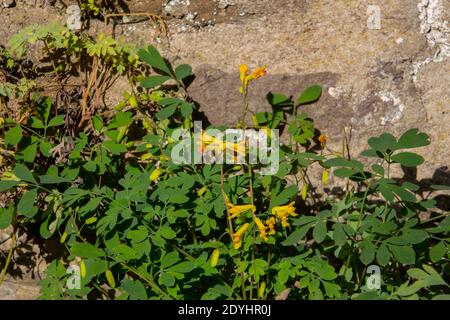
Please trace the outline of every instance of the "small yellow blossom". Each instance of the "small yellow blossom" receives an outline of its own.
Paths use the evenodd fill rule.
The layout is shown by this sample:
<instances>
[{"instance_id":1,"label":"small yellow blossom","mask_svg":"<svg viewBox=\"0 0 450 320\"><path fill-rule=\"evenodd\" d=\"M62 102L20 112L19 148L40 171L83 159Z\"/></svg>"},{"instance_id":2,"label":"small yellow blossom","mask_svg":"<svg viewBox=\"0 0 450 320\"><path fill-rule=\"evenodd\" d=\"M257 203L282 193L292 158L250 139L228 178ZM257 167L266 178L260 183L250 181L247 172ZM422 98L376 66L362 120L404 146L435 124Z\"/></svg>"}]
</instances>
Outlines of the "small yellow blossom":
<instances>
[{"instance_id":1,"label":"small yellow blossom","mask_svg":"<svg viewBox=\"0 0 450 320\"><path fill-rule=\"evenodd\" d=\"M306 200L307 196L308 188L307 189L307 184L304 184L301 190L301 196L303 200Z\"/></svg>"},{"instance_id":2,"label":"small yellow blossom","mask_svg":"<svg viewBox=\"0 0 450 320\"><path fill-rule=\"evenodd\" d=\"M253 79L256 79L261 77L267 74L267 68L265 65L261 67L254 70L252 74L249 76Z\"/></svg>"},{"instance_id":3,"label":"small yellow blossom","mask_svg":"<svg viewBox=\"0 0 450 320\"><path fill-rule=\"evenodd\" d=\"M234 248L237 249L238 249L241 247L242 243L242 238L249 226L249 223L246 223L240 227L236 233L234 233L232 239Z\"/></svg>"},{"instance_id":4,"label":"small yellow blossom","mask_svg":"<svg viewBox=\"0 0 450 320\"><path fill-rule=\"evenodd\" d=\"M86 266L84 260L81 260L80 263L80 272L81 278L85 278L87 273Z\"/></svg>"},{"instance_id":5,"label":"small yellow blossom","mask_svg":"<svg viewBox=\"0 0 450 320\"><path fill-rule=\"evenodd\" d=\"M329 170L327 169L325 169L322 174L322 182L325 186L327 184L329 175Z\"/></svg>"},{"instance_id":6,"label":"small yellow blossom","mask_svg":"<svg viewBox=\"0 0 450 320\"><path fill-rule=\"evenodd\" d=\"M275 229L276 219L274 217L270 217L267 221L266 219L266 223L269 229L269 230L268 234L271 235L275 234Z\"/></svg>"},{"instance_id":7,"label":"small yellow blossom","mask_svg":"<svg viewBox=\"0 0 450 320\"><path fill-rule=\"evenodd\" d=\"M151 182L155 182L159 177L161 175L162 171L160 168L157 168L151 173L149 178Z\"/></svg>"},{"instance_id":8,"label":"small yellow blossom","mask_svg":"<svg viewBox=\"0 0 450 320\"><path fill-rule=\"evenodd\" d=\"M228 202L227 204L229 215L230 213L229 219L235 218L245 212L249 211L256 212L256 207L253 205L235 205L231 203Z\"/></svg>"},{"instance_id":9,"label":"small yellow blossom","mask_svg":"<svg viewBox=\"0 0 450 320\"><path fill-rule=\"evenodd\" d=\"M211 266L214 267L217 265L220 254L220 252L218 248L216 248L213 252L211 256Z\"/></svg>"},{"instance_id":10,"label":"small yellow blossom","mask_svg":"<svg viewBox=\"0 0 450 320\"><path fill-rule=\"evenodd\" d=\"M247 78L247 73L249 69L248 70L248 66L244 64L240 64L239 71L240 69L240 79L242 84L244 84L245 80L246 76Z\"/></svg>"},{"instance_id":11,"label":"small yellow blossom","mask_svg":"<svg viewBox=\"0 0 450 320\"><path fill-rule=\"evenodd\" d=\"M282 206L277 206L272 209L272 214L277 216L280 220L283 227L285 228L289 226L288 219L289 215L294 217L298 215L295 211L295 207L294 206L295 202L291 202L290 204Z\"/></svg>"},{"instance_id":12,"label":"small yellow blossom","mask_svg":"<svg viewBox=\"0 0 450 320\"><path fill-rule=\"evenodd\" d=\"M203 187L197 191L198 196L202 196L207 190L207 187L205 186Z\"/></svg>"},{"instance_id":13,"label":"small yellow blossom","mask_svg":"<svg viewBox=\"0 0 450 320\"><path fill-rule=\"evenodd\" d=\"M327 141L327 136L323 134L321 134L318 139L320 143L322 148L324 148Z\"/></svg>"},{"instance_id":14,"label":"small yellow blossom","mask_svg":"<svg viewBox=\"0 0 450 320\"><path fill-rule=\"evenodd\" d=\"M241 89L242 88L247 88L250 81L257 79L267 74L267 69L265 65L261 67L257 68L249 75L248 74L249 69L245 64L241 64L239 68L240 72L240 78L242 85ZM240 90L243 91L243 90L244 89Z\"/></svg>"},{"instance_id":15,"label":"small yellow blossom","mask_svg":"<svg viewBox=\"0 0 450 320\"><path fill-rule=\"evenodd\" d=\"M0 127L4 122L4 118L2 117L0 117Z\"/></svg>"},{"instance_id":16,"label":"small yellow blossom","mask_svg":"<svg viewBox=\"0 0 450 320\"><path fill-rule=\"evenodd\" d=\"M268 239L266 228L267 228L258 217L255 217L254 220L257 226L260 233L260 235L263 240L267 241Z\"/></svg>"}]
</instances>

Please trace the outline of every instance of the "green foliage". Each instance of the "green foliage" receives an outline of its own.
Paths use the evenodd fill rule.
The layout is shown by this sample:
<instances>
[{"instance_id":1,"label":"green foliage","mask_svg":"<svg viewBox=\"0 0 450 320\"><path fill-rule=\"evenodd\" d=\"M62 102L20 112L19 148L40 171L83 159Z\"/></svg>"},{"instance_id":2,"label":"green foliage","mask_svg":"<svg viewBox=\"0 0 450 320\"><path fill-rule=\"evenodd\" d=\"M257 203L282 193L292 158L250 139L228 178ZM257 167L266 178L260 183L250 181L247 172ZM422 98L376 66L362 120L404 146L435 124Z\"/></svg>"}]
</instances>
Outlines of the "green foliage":
<instances>
[{"instance_id":1,"label":"green foliage","mask_svg":"<svg viewBox=\"0 0 450 320\"><path fill-rule=\"evenodd\" d=\"M296 102L281 94L272 93L266 96L274 111L255 115L255 127L278 128L285 125L291 141L281 146L279 171L273 176L261 176L255 171L263 165L243 166L212 164L180 165L173 162L169 154L177 142L171 136L175 129L191 129L195 104L186 92L187 80L193 73L188 65L172 67L152 45L138 51L138 58L155 72L141 79L139 90L125 93L123 102L116 107L113 116L97 113L90 119L93 126L68 140L64 127L68 113L58 113L49 96L33 100L33 108L39 111L23 123L10 118L1 123L2 149L12 156L4 166L0 183L0 191L12 195L10 202L0 209L0 227L31 225L37 227L42 239L57 238L65 253L64 259L55 259L49 266L41 285L42 299L81 299L94 292L106 298L114 298L105 288L116 290L118 299L271 299L278 297L294 299L373 299L448 298L448 271L450 219L446 213L437 213L435 200L422 198L419 185L394 179L391 173L393 165L415 167L423 163L423 157L407 150L429 145L429 136L413 128L397 138L387 133L368 139L370 148L361 154L377 162L368 167L365 160L349 159L327 151L323 142L317 142L318 131L305 112L296 112L305 104L314 102L320 97L321 87L313 86L300 93ZM39 40L47 44L50 55L63 48L81 56L96 57L119 72L138 64L133 55L110 37L100 36L95 40L81 38L63 29L40 29L34 27L12 39L11 47L18 54L25 52L25 45ZM325 198L317 194L317 187L311 184L308 171L313 165L349 185L342 196ZM382 287L372 292L365 284L367 266L372 264L381 266ZM81 269L81 288L67 288L69 261ZM255 209L244 209L237 218L230 218L230 208L237 210L250 203ZM433 213L428 220L419 219L419 214L425 211ZM264 237L255 217L259 218L268 234ZM299 178L296 184L284 178L289 175ZM235 236L244 228L238 245ZM55 150L66 156L58 160ZM151 105L152 114L144 105ZM70 67L62 66L57 73Z\"/></svg>"}]
</instances>

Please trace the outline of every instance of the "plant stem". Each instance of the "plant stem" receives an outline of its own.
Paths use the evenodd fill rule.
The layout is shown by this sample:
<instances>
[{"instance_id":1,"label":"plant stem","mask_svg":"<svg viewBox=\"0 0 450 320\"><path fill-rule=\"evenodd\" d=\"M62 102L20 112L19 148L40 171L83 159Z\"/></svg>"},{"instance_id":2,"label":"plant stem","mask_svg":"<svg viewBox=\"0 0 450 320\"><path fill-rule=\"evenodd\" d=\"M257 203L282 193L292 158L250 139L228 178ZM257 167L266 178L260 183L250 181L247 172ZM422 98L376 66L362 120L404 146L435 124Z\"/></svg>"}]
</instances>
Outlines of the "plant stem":
<instances>
[{"instance_id":1,"label":"plant stem","mask_svg":"<svg viewBox=\"0 0 450 320\"><path fill-rule=\"evenodd\" d=\"M4 266L0 275L0 288L6 276L7 271L9 266L9 264L12 258L13 251L15 246L16 238L16 228L14 224L13 227L13 233L11 237L11 244L6 261Z\"/></svg>"},{"instance_id":2,"label":"plant stem","mask_svg":"<svg viewBox=\"0 0 450 320\"><path fill-rule=\"evenodd\" d=\"M147 282L152 288L154 290L157 292L170 300L172 300L172 296L171 296L165 292L155 283L153 279L147 277L139 273L139 271L132 267L127 265L126 264L122 262L121 265L139 277Z\"/></svg>"}]
</instances>

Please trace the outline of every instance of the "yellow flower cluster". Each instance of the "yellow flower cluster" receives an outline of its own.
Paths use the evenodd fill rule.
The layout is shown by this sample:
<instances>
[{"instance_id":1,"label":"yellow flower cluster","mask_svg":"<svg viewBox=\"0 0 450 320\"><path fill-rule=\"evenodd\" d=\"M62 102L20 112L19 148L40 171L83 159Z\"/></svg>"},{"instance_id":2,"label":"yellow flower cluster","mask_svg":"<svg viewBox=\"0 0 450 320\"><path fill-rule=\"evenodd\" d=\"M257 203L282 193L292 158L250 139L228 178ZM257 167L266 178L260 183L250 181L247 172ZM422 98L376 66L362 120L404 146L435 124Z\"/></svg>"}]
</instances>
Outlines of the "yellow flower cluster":
<instances>
[{"instance_id":1,"label":"yellow flower cluster","mask_svg":"<svg viewBox=\"0 0 450 320\"><path fill-rule=\"evenodd\" d=\"M318 139L322 148L324 148L326 144L327 140L327 136L323 134L321 134Z\"/></svg>"},{"instance_id":2,"label":"yellow flower cluster","mask_svg":"<svg viewBox=\"0 0 450 320\"><path fill-rule=\"evenodd\" d=\"M295 202L291 202L290 204L282 206L277 206L272 209L272 214L276 216L280 220L283 227L285 228L289 226L288 219L289 215L294 217L298 215L295 211L295 207L294 206Z\"/></svg>"},{"instance_id":3,"label":"yellow flower cluster","mask_svg":"<svg viewBox=\"0 0 450 320\"><path fill-rule=\"evenodd\" d=\"M231 150L239 155L244 156L246 151L244 143L233 143L225 141L220 140L213 136L209 135L203 131L202 132L200 148L200 152L202 153L206 150L207 146L209 150L214 150L224 152L227 150Z\"/></svg>"},{"instance_id":4,"label":"yellow flower cluster","mask_svg":"<svg viewBox=\"0 0 450 320\"><path fill-rule=\"evenodd\" d=\"M266 230L267 226L264 225L261 220L257 217L255 217L254 220L257 226L260 233L260 237L265 241L269 240L268 239L267 231Z\"/></svg>"},{"instance_id":5,"label":"yellow flower cluster","mask_svg":"<svg viewBox=\"0 0 450 320\"><path fill-rule=\"evenodd\" d=\"M249 223L246 223L240 227L233 235L232 239L234 248L237 249L238 249L241 247L242 243L242 238L249 226Z\"/></svg>"},{"instance_id":6,"label":"yellow flower cluster","mask_svg":"<svg viewBox=\"0 0 450 320\"><path fill-rule=\"evenodd\" d=\"M242 84L243 88L247 88L250 81L254 80L263 76L266 75L267 71L266 66L263 66L256 69L251 73L249 75L249 69L247 65L243 64L241 64L239 68L240 72L240 80Z\"/></svg>"},{"instance_id":7,"label":"yellow flower cluster","mask_svg":"<svg viewBox=\"0 0 450 320\"><path fill-rule=\"evenodd\" d=\"M270 217L266 222L267 225L269 230L268 234L271 235L275 234L275 227L276 221L274 217Z\"/></svg>"},{"instance_id":8,"label":"yellow flower cluster","mask_svg":"<svg viewBox=\"0 0 450 320\"><path fill-rule=\"evenodd\" d=\"M260 236L264 241L268 241L270 235L274 235L276 232L275 227L277 219L273 216L266 220L265 225L261 220L261 219L255 216L256 208L255 206L250 204L244 205L235 205L229 202L228 197L226 197L227 201L228 217L230 219L238 217L243 213L248 212L252 212L253 219L258 229ZM277 206L272 209L272 214L276 216L280 220L283 227L285 228L289 226L288 219L289 216L295 216L299 215L295 211L294 202L289 203L291 204L281 206ZM232 236L234 248L239 249L242 244L242 239L249 225L250 224L246 223L237 230Z\"/></svg>"},{"instance_id":9,"label":"yellow flower cluster","mask_svg":"<svg viewBox=\"0 0 450 320\"><path fill-rule=\"evenodd\" d=\"M230 214L229 219L231 219L237 217L243 213L249 211L253 212L254 214L256 211L256 207L253 205L234 205L231 203L227 203L228 211Z\"/></svg>"}]
</instances>

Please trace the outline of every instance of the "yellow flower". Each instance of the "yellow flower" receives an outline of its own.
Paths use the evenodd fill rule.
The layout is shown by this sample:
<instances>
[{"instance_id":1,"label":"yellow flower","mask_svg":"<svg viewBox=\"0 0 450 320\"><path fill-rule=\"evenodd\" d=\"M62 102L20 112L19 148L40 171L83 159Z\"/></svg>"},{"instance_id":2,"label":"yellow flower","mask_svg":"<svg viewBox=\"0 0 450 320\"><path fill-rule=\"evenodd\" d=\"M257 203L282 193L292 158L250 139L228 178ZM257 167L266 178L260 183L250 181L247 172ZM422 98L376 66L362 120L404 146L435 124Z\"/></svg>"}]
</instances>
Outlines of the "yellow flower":
<instances>
[{"instance_id":1,"label":"yellow flower","mask_svg":"<svg viewBox=\"0 0 450 320\"><path fill-rule=\"evenodd\" d=\"M240 79L242 84L244 85L245 81L246 76L247 78L247 73L249 69L248 70L248 66L244 64L240 64L239 71L240 69Z\"/></svg>"},{"instance_id":2,"label":"yellow flower","mask_svg":"<svg viewBox=\"0 0 450 320\"><path fill-rule=\"evenodd\" d=\"M80 272L81 278L85 278L86 277L87 269L86 271L86 266L84 260L81 260L80 263Z\"/></svg>"},{"instance_id":3,"label":"yellow flower","mask_svg":"<svg viewBox=\"0 0 450 320\"><path fill-rule=\"evenodd\" d=\"M323 134L321 134L318 139L320 143L322 148L324 148L325 145L327 141L327 136Z\"/></svg>"},{"instance_id":4,"label":"yellow flower","mask_svg":"<svg viewBox=\"0 0 450 320\"><path fill-rule=\"evenodd\" d=\"M254 220L257 226L260 233L261 238L266 241L268 240L267 232L266 231L266 227L258 217L255 217Z\"/></svg>"},{"instance_id":5,"label":"yellow flower","mask_svg":"<svg viewBox=\"0 0 450 320\"><path fill-rule=\"evenodd\" d=\"M211 266L214 267L217 265L220 254L220 252L218 248L216 248L213 252L211 256Z\"/></svg>"},{"instance_id":6,"label":"yellow flower","mask_svg":"<svg viewBox=\"0 0 450 320\"><path fill-rule=\"evenodd\" d=\"M253 79L256 79L261 77L267 74L267 70L265 65L261 67L254 70L250 77Z\"/></svg>"},{"instance_id":7,"label":"yellow flower","mask_svg":"<svg viewBox=\"0 0 450 320\"><path fill-rule=\"evenodd\" d=\"M239 68L240 72L240 78L243 88L247 88L250 81L259 78L263 76L267 73L267 70L265 65L261 67L257 68L249 75L248 74L249 69L248 68L245 64L241 64Z\"/></svg>"},{"instance_id":8,"label":"yellow flower","mask_svg":"<svg viewBox=\"0 0 450 320\"><path fill-rule=\"evenodd\" d=\"M269 229L269 230L268 234L271 235L275 234L275 227L276 221L274 217L270 217L267 221L266 219L266 223Z\"/></svg>"},{"instance_id":9,"label":"yellow flower","mask_svg":"<svg viewBox=\"0 0 450 320\"><path fill-rule=\"evenodd\" d=\"M329 175L329 170L327 169L325 169L322 174L322 182L325 186L327 184Z\"/></svg>"},{"instance_id":10,"label":"yellow flower","mask_svg":"<svg viewBox=\"0 0 450 320\"><path fill-rule=\"evenodd\" d=\"M210 149L221 150L223 149L223 142L215 137L210 135L209 135L202 130L201 138L200 151L202 154L205 150L208 145Z\"/></svg>"},{"instance_id":11,"label":"yellow flower","mask_svg":"<svg viewBox=\"0 0 450 320\"><path fill-rule=\"evenodd\" d=\"M156 181L159 177L161 175L162 171L160 168L157 168L151 173L149 178L151 182L152 182Z\"/></svg>"},{"instance_id":12,"label":"yellow flower","mask_svg":"<svg viewBox=\"0 0 450 320\"><path fill-rule=\"evenodd\" d=\"M289 216L294 216L294 217L298 215L295 211L295 207L294 206L295 202L291 202L290 204L282 206L277 206L272 209L272 214L277 216L281 221L282 226L285 228L289 226L288 219Z\"/></svg>"},{"instance_id":13,"label":"yellow flower","mask_svg":"<svg viewBox=\"0 0 450 320\"><path fill-rule=\"evenodd\" d=\"M244 212L249 211L256 212L256 207L253 205L235 205L231 203L228 202L227 204L229 215L230 213L229 219L231 219L236 217L240 215Z\"/></svg>"},{"instance_id":14,"label":"yellow flower","mask_svg":"<svg viewBox=\"0 0 450 320\"><path fill-rule=\"evenodd\" d=\"M2 117L0 117L0 127L4 122L4 118Z\"/></svg>"},{"instance_id":15,"label":"yellow flower","mask_svg":"<svg viewBox=\"0 0 450 320\"><path fill-rule=\"evenodd\" d=\"M238 249L241 247L242 243L242 238L244 234L248 228L249 227L249 223L246 223L240 227L236 233L234 233L232 239L234 248L237 249Z\"/></svg>"}]
</instances>

